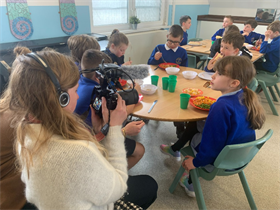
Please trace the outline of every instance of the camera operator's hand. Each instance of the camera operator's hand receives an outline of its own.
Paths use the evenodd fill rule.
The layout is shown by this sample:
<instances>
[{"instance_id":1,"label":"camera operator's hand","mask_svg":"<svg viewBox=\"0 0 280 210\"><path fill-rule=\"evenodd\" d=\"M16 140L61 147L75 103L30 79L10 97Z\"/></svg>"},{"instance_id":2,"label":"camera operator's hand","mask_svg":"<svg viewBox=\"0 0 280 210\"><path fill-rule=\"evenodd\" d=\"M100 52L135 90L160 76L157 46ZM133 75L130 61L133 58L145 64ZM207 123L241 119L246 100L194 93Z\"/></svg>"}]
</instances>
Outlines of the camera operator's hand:
<instances>
[{"instance_id":1,"label":"camera operator's hand","mask_svg":"<svg viewBox=\"0 0 280 210\"><path fill-rule=\"evenodd\" d=\"M129 136L134 136L138 134L141 130L141 129L145 124L142 120L140 121L134 121L127 124L123 129L125 129L125 134Z\"/></svg>"},{"instance_id":2,"label":"camera operator's hand","mask_svg":"<svg viewBox=\"0 0 280 210\"><path fill-rule=\"evenodd\" d=\"M111 111L111 113L109 125L112 126L122 125L122 124L127 117L126 106L125 102L119 94L118 95L117 104L116 109ZM103 110L103 105L102 108Z\"/></svg>"},{"instance_id":3,"label":"camera operator's hand","mask_svg":"<svg viewBox=\"0 0 280 210\"><path fill-rule=\"evenodd\" d=\"M96 116L95 111L92 106L90 106L91 112L91 119L94 132L96 133L100 132L101 128L107 123L108 123L108 118L109 114L106 104L106 100L103 96L102 98L102 113L103 119L101 119L97 114Z\"/></svg>"}]
</instances>

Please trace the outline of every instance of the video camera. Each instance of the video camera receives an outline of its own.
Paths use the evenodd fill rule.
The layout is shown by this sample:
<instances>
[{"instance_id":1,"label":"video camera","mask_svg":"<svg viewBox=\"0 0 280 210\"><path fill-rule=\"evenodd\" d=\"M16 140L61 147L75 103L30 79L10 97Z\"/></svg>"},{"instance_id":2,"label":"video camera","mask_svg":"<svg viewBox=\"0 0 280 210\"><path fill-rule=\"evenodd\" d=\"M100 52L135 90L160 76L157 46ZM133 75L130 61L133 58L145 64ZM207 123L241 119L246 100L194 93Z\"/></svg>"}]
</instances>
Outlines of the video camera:
<instances>
[{"instance_id":1,"label":"video camera","mask_svg":"<svg viewBox=\"0 0 280 210\"><path fill-rule=\"evenodd\" d=\"M91 98L91 105L94 109L96 114L102 117L102 105L101 98L104 96L107 102L107 106L108 110L114 110L117 105L118 93L125 102L126 105L137 104L139 99L139 95L135 88L135 84L131 77L125 72L117 65L113 64L104 64L103 60L97 69L91 70L96 72L96 77L100 80L99 85L95 86L92 93ZM121 85L119 79L125 75L132 81L133 87L132 89L124 90ZM117 88L121 89L121 91L117 91Z\"/></svg>"}]
</instances>

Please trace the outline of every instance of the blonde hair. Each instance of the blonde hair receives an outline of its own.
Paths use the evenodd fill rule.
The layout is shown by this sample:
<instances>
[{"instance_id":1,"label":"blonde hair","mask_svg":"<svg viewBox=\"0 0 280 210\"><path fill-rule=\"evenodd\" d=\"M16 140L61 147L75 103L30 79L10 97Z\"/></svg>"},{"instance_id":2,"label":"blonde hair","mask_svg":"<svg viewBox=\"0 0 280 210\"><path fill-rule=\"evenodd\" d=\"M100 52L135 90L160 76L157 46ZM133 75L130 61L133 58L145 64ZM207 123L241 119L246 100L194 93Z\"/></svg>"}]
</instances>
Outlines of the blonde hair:
<instances>
[{"instance_id":1,"label":"blonde hair","mask_svg":"<svg viewBox=\"0 0 280 210\"><path fill-rule=\"evenodd\" d=\"M93 49L100 50L100 46L97 40L93 37L86 34L83 34L79 35L75 35L68 38L67 43L69 50L70 48L71 55L75 62L76 62L80 63L84 52L89 49Z\"/></svg>"},{"instance_id":2,"label":"blonde hair","mask_svg":"<svg viewBox=\"0 0 280 210\"><path fill-rule=\"evenodd\" d=\"M270 31L274 32L278 31L280 34L280 20L277 20L271 23L267 26L267 30L272 30Z\"/></svg>"},{"instance_id":3,"label":"blonde hair","mask_svg":"<svg viewBox=\"0 0 280 210\"><path fill-rule=\"evenodd\" d=\"M59 104L57 90L47 74L43 66L32 58L22 55L17 57L13 64L13 69L8 87L0 104L0 112L8 108L17 116L17 119L23 119L16 121L15 125L17 129L17 144L16 149L21 145L21 153L17 152L20 167L26 166L28 171L32 164L32 159L34 155L42 155L42 151L47 148L47 144L53 135L61 135L64 139L79 140L87 140L95 143L100 152L107 158L107 154L105 148L97 141L93 133L87 125L76 115L62 108ZM41 51L36 53L45 60L57 78L60 84L62 90L66 91L70 88L74 87L78 82L79 78L79 72L77 67L74 63L71 58L54 51ZM40 121L42 128L39 136L35 137L35 133L31 128L27 117L31 116ZM27 148L24 139L27 134L30 136L35 146L32 148Z\"/></svg>"},{"instance_id":4,"label":"blonde hair","mask_svg":"<svg viewBox=\"0 0 280 210\"><path fill-rule=\"evenodd\" d=\"M239 100L248 108L248 113L247 118L250 122L253 129L261 129L265 121L265 113L263 108L256 93L246 87L251 81L255 75L256 71L252 63L249 58L242 56L227 56L222 59L216 62L214 68L215 71L218 71L219 74L227 76L233 79L239 80L240 83L238 88L242 88L244 92L243 97Z\"/></svg>"},{"instance_id":5,"label":"blonde hair","mask_svg":"<svg viewBox=\"0 0 280 210\"><path fill-rule=\"evenodd\" d=\"M111 34L109 39L107 47L110 48L111 44L113 44L117 47L121 45L122 44L124 44L128 46L129 42L129 41L125 34L121 33L118 29L114 29Z\"/></svg>"}]
</instances>

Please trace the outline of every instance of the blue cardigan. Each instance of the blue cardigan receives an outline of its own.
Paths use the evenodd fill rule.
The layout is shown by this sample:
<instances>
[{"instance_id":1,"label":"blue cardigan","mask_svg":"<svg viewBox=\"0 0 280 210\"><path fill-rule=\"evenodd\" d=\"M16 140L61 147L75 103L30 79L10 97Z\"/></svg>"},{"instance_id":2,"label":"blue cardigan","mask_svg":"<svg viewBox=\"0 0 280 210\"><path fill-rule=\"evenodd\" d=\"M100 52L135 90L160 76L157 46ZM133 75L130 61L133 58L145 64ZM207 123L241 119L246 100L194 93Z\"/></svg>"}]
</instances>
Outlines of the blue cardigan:
<instances>
[{"instance_id":1,"label":"blue cardigan","mask_svg":"<svg viewBox=\"0 0 280 210\"><path fill-rule=\"evenodd\" d=\"M265 36L263 35L252 31L248 36L244 36L245 40L245 43L252 44L260 38L263 40L264 40ZM243 34L243 31L240 31L241 34Z\"/></svg>"},{"instance_id":2,"label":"blue cardigan","mask_svg":"<svg viewBox=\"0 0 280 210\"><path fill-rule=\"evenodd\" d=\"M163 58L166 62L171 63L175 63L181 66L185 66L188 67L188 60L187 51L184 49L180 47L179 46L176 52L175 52L171 49L166 51L165 44L159 44L161 45L157 45L155 49L153 51L148 61L148 64L151 65L158 65L162 63L164 63ZM158 52L158 48L162 55L163 59L155 60L155 58L154 57L156 52Z\"/></svg>"},{"instance_id":3,"label":"blue cardigan","mask_svg":"<svg viewBox=\"0 0 280 210\"><path fill-rule=\"evenodd\" d=\"M187 45L188 41L188 35L187 31L183 33L183 39L180 44L180 46Z\"/></svg>"},{"instance_id":4,"label":"blue cardigan","mask_svg":"<svg viewBox=\"0 0 280 210\"><path fill-rule=\"evenodd\" d=\"M215 41L216 40L216 36L221 36L222 38L225 28L221 28L223 29L219 29L211 38L212 41Z\"/></svg>"},{"instance_id":5,"label":"blue cardigan","mask_svg":"<svg viewBox=\"0 0 280 210\"><path fill-rule=\"evenodd\" d=\"M261 53L265 53L264 58L265 56L266 62L262 63L262 66L268 71L272 72L276 71L277 68L280 62L280 35L272 40L270 44L269 45L267 41L263 41L259 52Z\"/></svg>"},{"instance_id":6,"label":"blue cardigan","mask_svg":"<svg viewBox=\"0 0 280 210\"><path fill-rule=\"evenodd\" d=\"M232 93L226 94L218 98L218 99L211 107L203 130L201 142L195 149L198 152L194 158L193 163L195 167L200 167L205 166L209 164L213 164L216 158L224 147L227 145L244 143L256 140L255 131L251 127L251 125L247 118L248 111L246 106L241 104L239 100L243 95L243 90Z\"/></svg>"},{"instance_id":7,"label":"blue cardigan","mask_svg":"<svg viewBox=\"0 0 280 210\"><path fill-rule=\"evenodd\" d=\"M77 100L77 104L74 112L80 115L87 111L90 105L91 98L92 92L95 86L100 84L96 82L81 75L80 74L79 85L77 92L79 96L79 99ZM85 121L89 126L92 126L91 117L91 110L89 110L89 113Z\"/></svg>"}]
</instances>

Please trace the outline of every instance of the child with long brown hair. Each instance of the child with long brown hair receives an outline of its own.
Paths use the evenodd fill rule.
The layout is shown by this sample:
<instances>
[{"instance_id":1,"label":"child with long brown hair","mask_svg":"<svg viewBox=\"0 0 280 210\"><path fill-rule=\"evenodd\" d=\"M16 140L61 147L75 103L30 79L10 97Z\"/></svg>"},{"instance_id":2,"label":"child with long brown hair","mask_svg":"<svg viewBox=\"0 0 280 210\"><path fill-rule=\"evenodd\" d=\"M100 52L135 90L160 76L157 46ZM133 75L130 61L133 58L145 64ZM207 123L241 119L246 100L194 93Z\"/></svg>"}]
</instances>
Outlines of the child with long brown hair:
<instances>
[{"instance_id":1,"label":"child with long brown hair","mask_svg":"<svg viewBox=\"0 0 280 210\"><path fill-rule=\"evenodd\" d=\"M111 58L113 63L114 63L120 66L123 65L131 65L132 63L132 62L129 58L129 61L125 62L124 61L124 56L125 52L128 47L129 43L129 41L125 34L121 33L118 29L114 29L111 34L109 40L108 45L105 51L105 53L109 55Z\"/></svg>"},{"instance_id":2,"label":"child with long brown hair","mask_svg":"<svg viewBox=\"0 0 280 210\"><path fill-rule=\"evenodd\" d=\"M264 110L260 102L256 93L246 87L253 78L255 74L255 69L252 63L248 58L240 56L227 56L218 61L217 62L214 67L215 72L212 76L211 87L214 90L221 91L222 95L217 100L211 107L206 121L197 121L195 127L191 130L187 131L184 139L180 139L172 146L172 149L179 150L192 138L191 145L196 155L195 158L188 156L188 159L183 162L184 168L189 171L197 167L204 167L210 172L213 168L213 164L216 158L224 147L227 145L244 143L256 140L255 129L261 129L265 121L265 117ZM192 185L188 183L188 175L185 173L182 178L180 183L185 189L187 193L190 197L195 197Z\"/></svg>"},{"instance_id":3,"label":"child with long brown hair","mask_svg":"<svg viewBox=\"0 0 280 210\"><path fill-rule=\"evenodd\" d=\"M121 126L126 117L126 108L125 103L119 96L116 109L110 112L110 120L105 98L102 99L103 120L92 112L92 121L96 123L94 132L77 116L73 114L77 101L79 97L77 93L78 83L80 73L72 59L54 51L47 51L18 56L13 64L9 85L0 104L0 112L10 110L15 117L14 124L17 137L16 146L19 166L22 172L22 179L26 186L25 194L28 201L34 204L40 209L113 209L113 203L121 197L127 189L127 169L126 154L124 146L124 138L121 132ZM100 145L96 139L95 135L105 123L109 123L109 132ZM46 66L49 66L54 78L58 80L58 86L48 73ZM150 199L151 203L155 200L156 196Z\"/></svg>"}]
</instances>

